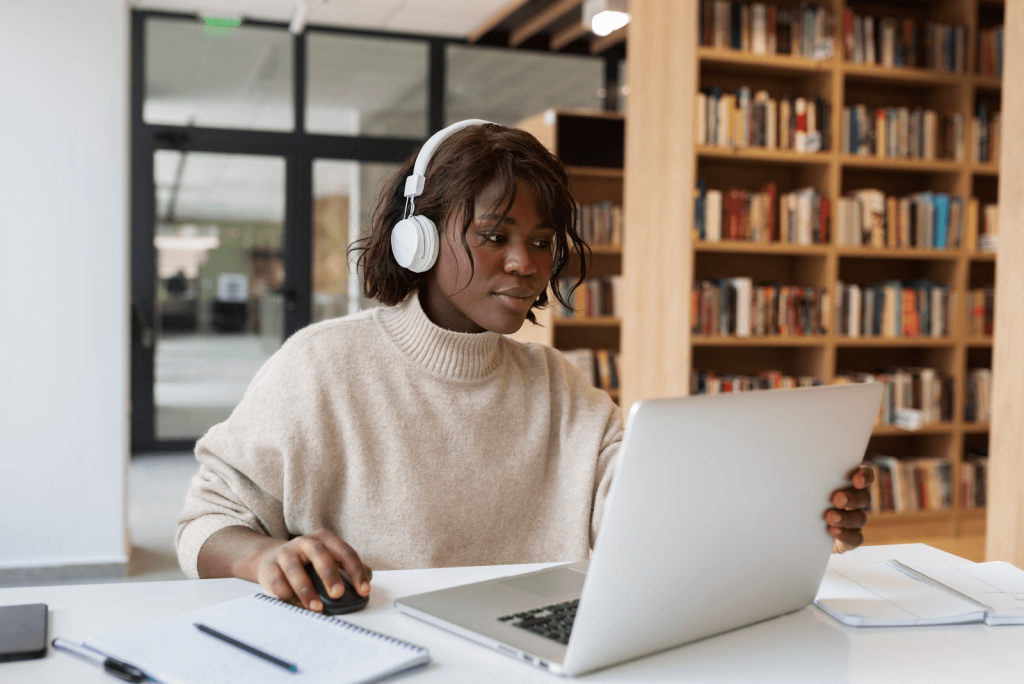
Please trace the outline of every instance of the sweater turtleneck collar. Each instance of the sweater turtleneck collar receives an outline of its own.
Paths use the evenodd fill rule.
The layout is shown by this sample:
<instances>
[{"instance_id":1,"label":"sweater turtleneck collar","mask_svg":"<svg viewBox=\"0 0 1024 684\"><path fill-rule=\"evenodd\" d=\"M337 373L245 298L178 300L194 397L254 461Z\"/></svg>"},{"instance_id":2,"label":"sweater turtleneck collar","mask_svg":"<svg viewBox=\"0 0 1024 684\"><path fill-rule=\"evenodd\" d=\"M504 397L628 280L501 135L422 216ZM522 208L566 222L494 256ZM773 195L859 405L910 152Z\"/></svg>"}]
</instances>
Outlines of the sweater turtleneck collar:
<instances>
[{"instance_id":1,"label":"sweater turtleneck collar","mask_svg":"<svg viewBox=\"0 0 1024 684\"><path fill-rule=\"evenodd\" d=\"M498 365L500 334L487 331L480 333L463 333L447 330L438 326L428 318L420 303L418 293L414 291L406 299L395 306L378 308L378 319L386 334L402 356L431 375L441 379L459 381L473 381L482 379L493 373Z\"/></svg>"}]
</instances>

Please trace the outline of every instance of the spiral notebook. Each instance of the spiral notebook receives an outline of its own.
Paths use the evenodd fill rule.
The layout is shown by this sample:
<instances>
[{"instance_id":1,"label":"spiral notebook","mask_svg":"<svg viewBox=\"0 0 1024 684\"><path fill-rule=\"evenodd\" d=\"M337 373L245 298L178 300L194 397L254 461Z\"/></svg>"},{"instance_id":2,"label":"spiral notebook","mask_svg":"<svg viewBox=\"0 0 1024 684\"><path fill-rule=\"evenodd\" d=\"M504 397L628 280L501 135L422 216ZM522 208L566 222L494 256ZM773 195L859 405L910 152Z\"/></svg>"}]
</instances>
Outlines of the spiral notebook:
<instances>
[{"instance_id":1,"label":"spiral notebook","mask_svg":"<svg viewBox=\"0 0 1024 684\"><path fill-rule=\"evenodd\" d=\"M973 563L954 566L908 566L893 559L882 565L842 569L828 568L814 603L825 612L841 622L853 626L900 626L956 624L982 621L989 625L1024 624L1024 571L1006 562Z\"/></svg>"},{"instance_id":2,"label":"spiral notebook","mask_svg":"<svg viewBox=\"0 0 1024 684\"><path fill-rule=\"evenodd\" d=\"M334 617L312 612L260 593L179 616L95 635L85 641L85 645L107 655L139 667L151 677L164 684L240 684L308 683L355 684L374 681L428 663L431 657L426 649ZM292 673L200 632L194 623L201 623L279 658L297 664L298 672Z\"/></svg>"}]
</instances>

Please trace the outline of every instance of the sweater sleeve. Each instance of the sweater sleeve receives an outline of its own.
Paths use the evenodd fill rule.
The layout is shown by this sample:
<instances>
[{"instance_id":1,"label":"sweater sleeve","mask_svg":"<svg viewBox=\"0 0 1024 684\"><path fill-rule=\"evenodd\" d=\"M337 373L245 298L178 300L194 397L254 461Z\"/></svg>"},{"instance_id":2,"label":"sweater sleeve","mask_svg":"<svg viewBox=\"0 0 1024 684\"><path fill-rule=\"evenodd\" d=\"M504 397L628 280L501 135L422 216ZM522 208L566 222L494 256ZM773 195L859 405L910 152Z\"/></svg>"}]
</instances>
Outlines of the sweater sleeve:
<instances>
[{"instance_id":1,"label":"sweater sleeve","mask_svg":"<svg viewBox=\"0 0 1024 684\"><path fill-rule=\"evenodd\" d=\"M598 456L597 466L595 472L593 502L593 511L591 519L590 542L590 548L593 549L603 517L609 492L618 461L618 456L623 434L623 420L621 412L618 406L613 404L608 416Z\"/></svg>"},{"instance_id":2,"label":"sweater sleeve","mask_svg":"<svg viewBox=\"0 0 1024 684\"><path fill-rule=\"evenodd\" d=\"M226 421L211 428L196 446L196 456L201 464L199 473L193 478L178 520L176 545L179 562L187 577L198 578L198 556L204 544L215 533L227 527L242 526L275 538L288 539L290 535L285 519L283 499L287 479L306 467L302 457L309 452L311 436L316 436L315 407L317 392L311 391L314 374L306 345L296 345L294 337L261 368L247 390L245 396Z\"/></svg>"}]
</instances>

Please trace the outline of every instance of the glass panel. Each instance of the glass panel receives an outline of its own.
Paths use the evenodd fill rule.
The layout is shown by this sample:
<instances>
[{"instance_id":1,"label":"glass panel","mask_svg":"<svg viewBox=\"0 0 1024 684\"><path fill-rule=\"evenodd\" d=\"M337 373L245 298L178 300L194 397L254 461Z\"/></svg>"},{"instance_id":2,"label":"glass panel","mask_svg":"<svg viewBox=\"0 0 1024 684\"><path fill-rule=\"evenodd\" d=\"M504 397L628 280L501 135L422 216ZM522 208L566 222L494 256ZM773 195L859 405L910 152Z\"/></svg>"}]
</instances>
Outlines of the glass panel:
<instances>
[{"instance_id":1,"label":"glass panel","mask_svg":"<svg viewBox=\"0 0 1024 684\"><path fill-rule=\"evenodd\" d=\"M254 374L283 342L284 312L283 222L285 201L285 163L282 158L247 155L188 153L162 150L155 153L157 278L155 313L155 384L154 389L156 436L158 440L195 439L213 425L226 419L245 391Z\"/></svg>"},{"instance_id":2,"label":"glass panel","mask_svg":"<svg viewBox=\"0 0 1024 684\"><path fill-rule=\"evenodd\" d=\"M354 269L354 256L351 263L347 256L348 246L366 231L374 209L385 182L396 172L400 165L388 163L367 163L333 160L315 160L313 170L314 194L313 277L313 321L316 322L358 311L376 303L362 297L360 280Z\"/></svg>"},{"instance_id":3,"label":"glass panel","mask_svg":"<svg viewBox=\"0 0 1024 684\"><path fill-rule=\"evenodd\" d=\"M624 114L626 111L626 107L630 90L627 67L627 61L623 59L619 61L619 84L618 107L618 111Z\"/></svg>"},{"instance_id":4,"label":"glass panel","mask_svg":"<svg viewBox=\"0 0 1024 684\"><path fill-rule=\"evenodd\" d=\"M447 50L446 120L448 124L469 118L481 118L505 125L512 125L549 107L602 108L601 94L604 83L603 61L598 58L458 45L448 45Z\"/></svg>"},{"instance_id":5,"label":"glass panel","mask_svg":"<svg viewBox=\"0 0 1024 684\"><path fill-rule=\"evenodd\" d=\"M291 131L294 127L293 100L293 39L286 30L262 27L207 27L197 21L151 18L146 23L146 92L142 116L147 123L229 128Z\"/></svg>"},{"instance_id":6,"label":"glass panel","mask_svg":"<svg viewBox=\"0 0 1024 684\"><path fill-rule=\"evenodd\" d=\"M427 96L428 43L421 41L367 38L310 31L307 35L308 57L306 128L309 132L334 134L425 138L427 131Z\"/></svg>"}]
</instances>

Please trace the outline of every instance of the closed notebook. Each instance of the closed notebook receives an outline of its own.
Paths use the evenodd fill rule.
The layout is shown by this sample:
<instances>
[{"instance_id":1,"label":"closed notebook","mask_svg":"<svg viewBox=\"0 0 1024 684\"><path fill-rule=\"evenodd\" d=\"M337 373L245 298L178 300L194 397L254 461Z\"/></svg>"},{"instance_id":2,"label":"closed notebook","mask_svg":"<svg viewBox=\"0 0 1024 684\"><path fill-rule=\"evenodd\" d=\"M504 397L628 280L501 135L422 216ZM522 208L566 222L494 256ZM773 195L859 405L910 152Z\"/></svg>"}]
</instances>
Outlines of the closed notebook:
<instances>
[{"instance_id":1,"label":"closed notebook","mask_svg":"<svg viewBox=\"0 0 1024 684\"><path fill-rule=\"evenodd\" d=\"M139 667L151 677L165 684L242 684L305 683L356 684L373 681L429 662L429 652L425 649L336 618L305 610L260 593L179 616L98 634L86 640L85 645L107 655ZM194 623L201 623L281 659L297 664L298 671L293 673L200 632Z\"/></svg>"},{"instance_id":2,"label":"closed notebook","mask_svg":"<svg viewBox=\"0 0 1024 684\"><path fill-rule=\"evenodd\" d=\"M843 623L854 626L911 626L984 622L989 625L1024 624L1024 572L1009 563L997 562L951 566L909 566L891 559L885 564L858 568L828 569L814 602L822 610Z\"/></svg>"}]
</instances>

